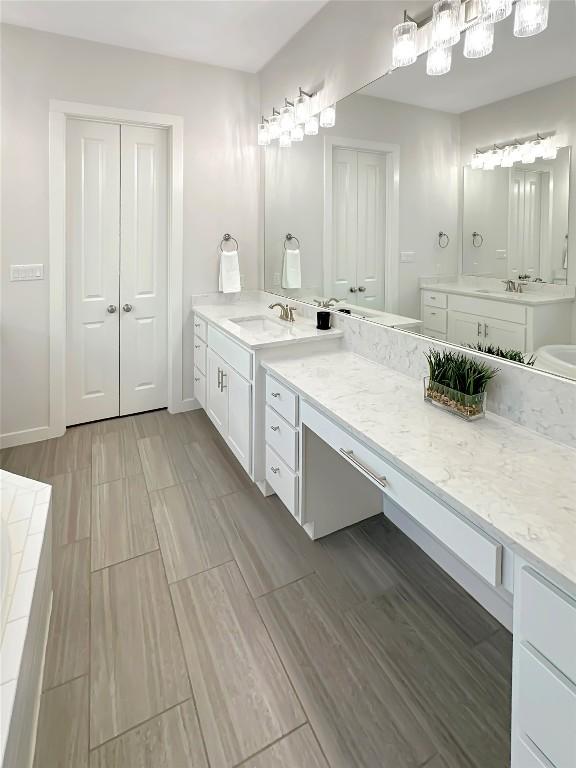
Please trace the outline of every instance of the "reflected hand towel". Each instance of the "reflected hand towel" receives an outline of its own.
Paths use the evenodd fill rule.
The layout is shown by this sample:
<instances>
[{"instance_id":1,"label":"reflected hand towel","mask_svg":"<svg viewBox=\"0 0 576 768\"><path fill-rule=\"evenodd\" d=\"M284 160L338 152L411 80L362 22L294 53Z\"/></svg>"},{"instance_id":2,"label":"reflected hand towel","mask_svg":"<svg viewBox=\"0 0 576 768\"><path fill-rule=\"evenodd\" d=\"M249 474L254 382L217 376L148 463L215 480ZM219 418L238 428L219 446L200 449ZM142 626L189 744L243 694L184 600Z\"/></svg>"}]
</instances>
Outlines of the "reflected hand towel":
<instances>
[{"instance_id":1,"label":"reflected hand towel","mask_svg":"<svg viewBox=\"0 0 576 768\"><path fill-rule=\"evenodd\" d=\"M301 268L300 249L285 249L284 256L282 276L282 288L291 289L301 288Z\"/></svg>"}]
</instances>

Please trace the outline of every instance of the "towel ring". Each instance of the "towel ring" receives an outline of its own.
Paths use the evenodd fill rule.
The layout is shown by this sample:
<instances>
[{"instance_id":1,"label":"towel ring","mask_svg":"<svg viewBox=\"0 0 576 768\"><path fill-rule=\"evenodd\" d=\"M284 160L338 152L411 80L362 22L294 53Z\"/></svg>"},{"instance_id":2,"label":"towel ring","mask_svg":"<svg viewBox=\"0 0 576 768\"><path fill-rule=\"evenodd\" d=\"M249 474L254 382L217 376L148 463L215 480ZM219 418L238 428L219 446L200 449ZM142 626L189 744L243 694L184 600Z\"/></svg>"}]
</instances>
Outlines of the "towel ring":
<instances>
[{"instance_id":1,"label":"towel ring","mask_svg":"<svg viewBox=\"0 0 576 768\"><path fill-rule=\"evenodd\" d=\"M483 242L483 236L478 232L474 231L472 234L472 243L473 247L478 248L482 246Z\"/></svg>"},{"instance_id":2,"label":"towel ring","mask_svg":"<svg viewBox=\"0 0 576 768\"><path fill-rule=\"evenodd\" d=\"M234 237L227 233L225 233L219 247L221 252L224 252L223 248L223 244L228 242L231 240L236 244L236 249L237 251L239 247L238 242Z\"/></svg>"},{"instance_id":3,"label":"towel ring","mask_svg":"<svg viewBox=\"0 0 576 768\"><path fill-rule=\"evenodd\" d=\"M290 233L287 233L284 242L284 250L286 250L286 243L291 241L294 240L298 243L298 248L300 248L300 243L298 238Z\"/></svg>"},{"instance_id":4,"label":"towel ring","mask_svg":"<svg viewBox=\"0 0 576 768\"><path fill-rule=\"evenodd\" d=\"M440 248L446 248L448 245L450 241L448 234L442 231L441 230L438 234L438 244Z\"/></svg>"}]
</instances>

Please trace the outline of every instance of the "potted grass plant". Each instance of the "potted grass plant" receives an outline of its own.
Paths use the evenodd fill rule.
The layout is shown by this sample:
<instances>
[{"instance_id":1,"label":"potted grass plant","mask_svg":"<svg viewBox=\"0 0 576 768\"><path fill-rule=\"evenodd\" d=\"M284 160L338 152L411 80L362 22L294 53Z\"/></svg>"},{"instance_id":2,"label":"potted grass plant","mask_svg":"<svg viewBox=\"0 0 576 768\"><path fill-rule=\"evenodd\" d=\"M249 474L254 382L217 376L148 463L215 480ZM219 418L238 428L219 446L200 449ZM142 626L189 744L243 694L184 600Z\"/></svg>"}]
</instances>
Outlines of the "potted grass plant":
<instances>
[{"instance_id":1,"label":"potted grass plant","mask_svg":"<svg viewBox=\"0 0 576 768\"><path fill-rule=\"evenodd\" d=\"M441 351L430 348L426 355L430 375L424 378L424 396L426 401L450 411L467 420L473 420L485 416L486 389L489 382L499 370L467 357L461 353L445 350Z\"/></svg>"}]
</instances>

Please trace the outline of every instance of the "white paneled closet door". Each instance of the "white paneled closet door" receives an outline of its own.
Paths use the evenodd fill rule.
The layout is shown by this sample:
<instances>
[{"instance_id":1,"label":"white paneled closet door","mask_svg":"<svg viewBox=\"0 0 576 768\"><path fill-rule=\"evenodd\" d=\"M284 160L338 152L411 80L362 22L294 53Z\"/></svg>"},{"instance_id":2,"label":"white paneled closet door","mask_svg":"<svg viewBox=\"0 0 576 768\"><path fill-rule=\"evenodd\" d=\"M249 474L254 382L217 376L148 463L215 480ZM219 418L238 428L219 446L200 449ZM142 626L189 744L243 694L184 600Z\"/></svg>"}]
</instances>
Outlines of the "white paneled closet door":
<instances>
[{"instance_id":1,"label":"white paneled closet door","mask_svg":"<svg viewBox=\"0 0 576 768\"><path fill-rule=\"evenodd\" d=\"M120 240L120 125L69 119L67 129L67 163L66 186L67 224L67 383L66 391L68 425L110 417L119 413L119 349L118 312Z\"/></svg>"},{"instance_id":2,"label":"white paneled closet door","mask_svg":"<svg viewBox=\"0 0 576 768\"><path fill-rule=\"evenodd\" d=\"M67 128L67 425L75 424L164 407L167 401L167 211L167 132L163 129L70 119Z\"/></svg>"},{"instance_id":3,"label":"white paneled closet door","mask_svg":"<svg viewBox=\"0 0 576 768\"><path fill-rule=\"evenodd\" d=\"M124 415L165 407L167 400L167 131L160 128L133 126L121 126L121 254L120 289L120 414Z\"/></svg>"},{"instance_id":4,"label":"white paneled closet door","mask_svg":"<svg viewBox=\"0 0 576 768\"><path fill-rule=\"evenodd\" d=\"M354 302L356 293L357 229L358 217L357 182L357 154L355 150L336 148L333 151L332 184L332 244L330 264L331 270L331 284L328 294L340 300Z\"/></svg>"},{"instance_id":5,"label":"white paneled closet door","mask_svg":"<svg viewBox=\"0 0 576 768\"><path fill-rule=\"evenodd\" d=\"M356 278L358 290L358 304L381 310L384 309L385 234L386 228L386 158L385 154L360 151L358 155L358 237Z\"/></svg>"}]
</instances>

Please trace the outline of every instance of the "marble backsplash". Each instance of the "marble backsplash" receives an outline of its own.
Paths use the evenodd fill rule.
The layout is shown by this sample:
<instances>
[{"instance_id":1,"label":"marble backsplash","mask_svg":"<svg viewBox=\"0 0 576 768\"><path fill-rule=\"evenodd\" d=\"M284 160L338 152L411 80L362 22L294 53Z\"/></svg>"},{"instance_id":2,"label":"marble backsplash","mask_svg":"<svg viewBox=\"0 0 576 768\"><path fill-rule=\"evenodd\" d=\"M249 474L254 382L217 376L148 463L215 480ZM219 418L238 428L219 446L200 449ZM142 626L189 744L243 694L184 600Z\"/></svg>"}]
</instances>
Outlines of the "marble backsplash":
<instances>
[{"instance_id":1,"label":"marble backsplash","mask_svg":"<svg viewBox=\"0 0 576 768\"><path fill-rule=\"evenodd\" d=\"M576 448L576 382L501 360L471 350L468 354L500 369L499 375L489 384L487 406L489 411L560 443ZM344 346L351 352L420 380L428 372L424 354L430 347L441 349L452 346L438 341L355 318L333 311L333 325L344 331ZM219 294L209 294L193 297L193 304L224 303L246 300L254 301L259 295L265 304L283 300L279 295L262 292L251 292L232 297ZM317 309L311 305L290 299L298 308L298 317L315 318Z\"/></svg>"}]
</instances>

